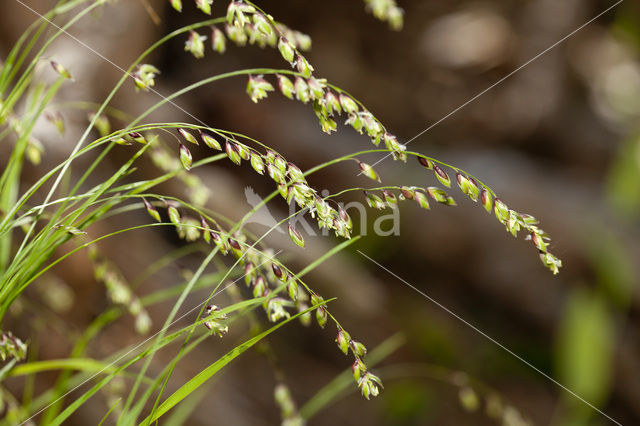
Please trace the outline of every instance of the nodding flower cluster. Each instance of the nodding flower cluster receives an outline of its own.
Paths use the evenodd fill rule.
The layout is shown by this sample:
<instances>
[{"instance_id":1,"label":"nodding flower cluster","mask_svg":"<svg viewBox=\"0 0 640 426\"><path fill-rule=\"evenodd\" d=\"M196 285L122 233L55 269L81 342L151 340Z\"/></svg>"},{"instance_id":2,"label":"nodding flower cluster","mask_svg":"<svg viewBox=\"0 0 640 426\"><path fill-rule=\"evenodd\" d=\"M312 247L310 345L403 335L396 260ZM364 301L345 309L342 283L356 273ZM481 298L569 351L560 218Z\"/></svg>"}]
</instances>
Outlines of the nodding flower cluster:
<instances>
[{"instance_id":1,"label":"nodding flower cluster","mask_svg":"<svg viewBox=\"0 0 640 426\"><path fill-rule=\"evenodd\" d=\"M485 185L466 175L458 169L454 169L456 173L456 181L460 190L475 202L480 202L487 212L493 212L498 221L504 225L515 238L520 230L528 233L526 239L530 239L538 250L543 265L552 271L554 275L558 273L563 262L548 251L550 237L546 232L537 226L539 222L536 218L528 214L520 213L510 208L499 198L495 198L495 194ZM437 164L435 160L421 156L417 156L419 163L424 167L433 171L436 178L445 186L451 187L451 179L444 169Z\"/></svg>"},{"instance_id":2,"label":"nodding flower cluster","mask_svg":"<svg viewBox=\"0 0 640 426\"><path fill-rule=\"evenodd\" d=\"M378 119L363 106L345 93L327 83L326 79L316 78L312 75L314 70L305 57L296 52L295 46L291 44L286 37L281 36L278 42L278 47L282 56L297 72L293 82L285 75L277 75L278 86L282 94L289 99L296 99L306 104L312 100L314 110L323 131L329 134L337 129L336 117L344 112L347 117L345 124L351 126L362 135L365 131L370 138L373 144L377 146L382 142L393 155L394 159L406 160L405 146L399 143L396 137L389 133Z\"/></svg>"},{"instance_id":3,"label":"nodding flower cluster","mask_svg":"<svg viewBox=\"0 0 640 426\"><path fill-rule=\"evenodd\" d=\"M528 233L526 239L533 241L540 254L540 258L544 266L557 275L562 264L561 260L548 251L550 238L548 234L537 226L539 222L531 215L516 212L508 207L500 198L496 198L491 189L455 168L451 168L456 172L456 181L460 190L474 202L480 202L487 212L492 213L515 238L520 230ZM369 206L377 209L396 208L398 200L415 200L419 206L425 209L430 209L429 198L443 205L455 206L456 202L447 192L437 187L422 188L414 186L388 186L383 189L364 191L365 198ZM425 157L415 153L409 155L415 155L422 166L433 171L435 178L446 187L451 188L452 180L443 167L451 167L438 164L437 160ZM379 180L377 173L367 164L359 162L360 168L364 175L374 180ZM398 196L392 191L398 191Z\"/></svg>"},{"instance_id":4,"label":"nodding flower cluster","mask_svg":"<svg viewBox=\"0 0 640 426\"><path fill-rule=\"evenodd\" d=\"M10 331L4 332L0 332L0 358L3 362L8 358L13 358L18 361L23 360L26 356L27 349L27 345L18 338L13 335Z\"/></svg>"},{"instance_id":5,"label":"nodding flower cluster","mask_svg":"<svg viewBox=\"0 0 640 426\"><path fill-rule=\"evenodd\" d=\"M365 345L352 339L349 333L338 325L338 332L335 340L340 350L347 356L350 351L355 358L352 368L353 377L361 391L362 395L368 399L372 396L377 396L379 393L379 387L383 387L380 379L369 371L363 359L367 352Z\"/></svg>"},{"instance_id":6,"label":"nodding flower cluster","mask_svg":"<svg viewBox=\"0 0 640 426\"><path fill-rule=\"evenodd\" d=\"M266 16L257 10L254 6L241 1L231 1L228 7L226 16L227 21L224 27L224 32L217 27L212 25L211 42L212 50L221 54L225 52L228 39L238 46L256 45L262 48L267 47L278 48L282 51L280 40L285 39L293 56L294 52L310 50L311 45L311 38L307 35L291 29L284 24L274 22L272 17ZM205 52L204 42L207 38L192 30L185 44L185 50L190 52L197 58L203 57Z\"/></svg>"},{"instance_id":7,"label":"nodding flower cluster","mask_svg":"<svg viewBox=\"0 0 640 426\"><path fill-rule=\"evenodd\" d=\"M180 213L180 204L172 200L161 201L166 208L169 219L175 226L179 236L188 241L194 241L201 238L208 244L213 243L223 255L231 254L237 258L244 267L244 280L255 298L265 298L263 306L269 320L274 322L291 317L288 308L296 308L299 313L309 308L308 301L310 296L300 288L297 281L283 266L273 259L273 253L269 250L261 251L251 247L247 242L247 236L239 231L230 234L222 230L218 223L211 219L207 220L203 216L198 220ZM217 307L208 307L206 315L211 317L205 322L205 326L220 336L227 332L225 320L226 316L216 315ZM143 199L144 206L151 217L158 221L162 220L160 214L153 203ZM273 290L282 285L288 295L288 299L280 296ZM304 324L309 324L310 318L307 313L300 318Z\"/></svg>"},{"instance_id":8,"label":"nodding flower cluster","mask_svg":"<svg viewBox=\"0 0 640 426\"><path fill-rule=\"evenodd\" d=\"M300 209L308 209L312 217L317 219L319 228L326 228L334 231L336 235L345 238L350 238L352 229L352 220L342 207L334 208L325 200L321 198L316 190L309 185L301 170L295 164L288 162L279 154L267 148L264 154L225 135L221 135L224 139L224 150L228 157L234 164L239 165L244 161L248 161L256 172L262 175L266 174L277 184L280 195L290 204L294 200ZM204 144L213 149L223 151L222 143L209 133L200 130L200 138ZM188 170L191 165L191 154L185 144L180 144L180 156L183 166ZM300 233L295 228L289 227L289 234L293 242L304 247L304 241ZM179 129L180 135L188 142L198 144L197 140L191 133L184 129Z\"/></svg>"},{"instance_id":9,"label":"nodding flower cluster","mask_svg":"<svg viewBox=\"0 0 640 426\"><path fill-rule=\"evenodd\" d=\"M224 27L224 32L215 26L211 26L211 47L213 51L223 54L227 47L227 38L238 46L256 45L262 48L268 46L274 48L278 47L282 53L283 48L290 50L292 56L296 55L299 68L311 73L313 69L299 52L309 50L311 46L311 38L307 35L292 29L283 24L274 22L272 18L257 11L255 7L241 1L231 1L227 11L227 22ZM161 72L152 65L144 64L138 66L132 75L137 88L146 91L155 84L154 77ZM184 50L189 52L196 58L201 58L205 56L207 36L199 34L196 30L189 30L189 35L185 43ZM212 0L196 0L197 7L210 15ZM170 0L175 10L182 11L182 0ZM283 40L286 40L286 46L283 46Z\"/></svg>"},{"instance_id":10,"label":"nodding flower cluster","mask_svg":"<svg viewBox=\"0 0 640 426\"><path fill-rule=\"evenodd\" d=\"M329 134L337 130L336 117L344 112L347 117L345 124L349 125L361 134L366 133L376 147L382 142L395 158L406 162L405 146L399 142L395 136L388 132L379 120L370 112L347 94L329 86L326 80L313 77L314 68L301 52L310 48L311 40L307 35L292 30L282 24L274 22L273 18L260 12L253 5L240 1L231 1L227 10L227 20L225 31L228 38L239 46L244 46L247 42L261 46L277 47L281 55L297 72L293 82L284 75L277 75L277 80L281 93L289 99L296 99L306 104L311 101L322 130ZM267 97L267 92L274 90L274 86L261 75L248 77L247 92L254 103ZM378 18L396 21L392 16L399 16L401 21L402 14L393 1L372 1L368 5ZM204 56L204 37L192 30L184 48L198 58ZM220 53L224 52L226 48L225 33L213 26L212 35L212 49Z\"/></svg>"},{"instance_id":11,"label":"nodding flower cluster","mask_svg":"<svg viewBox=\"0 0 640 426\"><path fill-rule=\"evenodd\" d=\"M335 321L324 305L321 297L287 271L286 267L274 260L271 250L261 251L249 246L246 235L239 231L230 235L222 230L218 223L201 217L199 224L194 224L195 219L180 215L179 204L173 201L164 201L169 219L176 227L181 238L192 240L202 237L205 242L215 244L223 255L231 253L244 265L244 280L255 298L264 297L263 307L269 320L274 322L291 317L289 310L305 311L311 306L318 306L315 311L316 321L322 328L330 318ZM334 229L337 235L349 238L352 227L351 220L343 209L335 210L308 185L300 169L272 150L262 154L235 140L225 137L225 151L232 162L239 165L243 160L249 161L254 170L260 174L268 174L278 185L281 195L289 201L295 200L300 207L309 209L318 220L319 226ZM351 350L355 357L354 378L365 397L375 396L379 393L380 379L368 371L363 361L366 349L363 344L354 340L339 326L339 335L336 340L340 349L346 353ZM225 317L216 314L216 307L211 307L206 313L208 317L205 326L220 336L227 332ZM210 134L201 131L199 140L212 149L222 150L222 144ZM289 234L294 243L304 247L304 241L299 231L290 225ZM187 129L178 129L185 142L199 144L197 140ZM143 199L147 212L156 220L160 220L160 214L152 204ZM304 325L310 325L311 315L307 313L299 318ZM276 289L283 285L288 297L282 297ZM192 229L191 238L186 232L182 228ZM187 149L182 143L180 150Z\"/></svg>"},{"instance_id":12,"label":"nodding flower cluster","mask_svg":"<svg viewBox=\"0 0 640 426\"><path fill-rule=\"evenodd\" d=\"M430 209L429 198L441 204L452 206L456 205L456 201L443 190L436 187L421 188L414 186L390 186L385 189L380 190L378 196L378 191L363 191L367 202L370 207L378 209L391 208L396 208L398 201L409 200L415 200L418 205L424 209ZM398 191L398 196L392 190Z\"/></svg>"},{"instance_id":13,"label":"nodding flower cluster","mask_svg":"<svg viewBox=\"0 0 640 426\"><path fill-rule=\"evenodd\" d=\"M290 99L296 99L303 103L313 102L313 109L323 131L329 134L337 130L337 124L335 118L343 113L347 116L345 123L361 134L366 133L376 147L382 142L395 158L406 162L405 146L398 142L397 138L388 132L377 118L352 98L344 93L334 93L339 90L330 86L325 79L318 79L311 75L312 67L299 55L294 64L305 63L304 68L298 72L293 81L287 76L280 74L276 75L278 88L284 96ZM247 92L251 98L255 102L266 97L268 91L274 91L273 85L262 76L250 76L247 86ZM304 70L310 70L307 74ZM288 58L284 53L283 57Z\"/></svg>"}]
</instances>

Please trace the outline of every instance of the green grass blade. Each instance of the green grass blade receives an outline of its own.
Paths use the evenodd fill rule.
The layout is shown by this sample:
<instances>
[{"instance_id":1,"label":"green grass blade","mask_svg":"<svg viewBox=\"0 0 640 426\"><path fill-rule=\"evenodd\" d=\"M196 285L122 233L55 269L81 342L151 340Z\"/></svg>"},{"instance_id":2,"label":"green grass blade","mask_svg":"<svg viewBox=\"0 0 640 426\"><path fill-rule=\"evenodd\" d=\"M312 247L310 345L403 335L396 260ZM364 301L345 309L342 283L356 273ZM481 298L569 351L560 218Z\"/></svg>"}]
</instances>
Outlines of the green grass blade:
<instances>
[{"instance_id":1,"label":"green grass blade","mask_svg":"<svg viewBox=\"0 0 640 426\"><path fill-rule=\"evenodd\" d=\"M48 426L56 426L60 425L91 397L106 385L118 374L142 359L148 357L164 347L168 345L185 333L204 323L207 319L203 319L162 338L161 342L154 342L152 346L144 350L112 371L108 376L104 378L81 396L77 398L61 413L52 420ZM219 313L229 313L241 309L253 306L258 306L265 301L265 297L256 299L246 300L222 309ZM210 335L204 334L199 339L205 339ZM139 345L127 351L129 353L135 350ZM188 349L190 350L196 346L196 342ZM185 350L182 354L183 357L189 351ZM144 382L148 381L145 375Z\"/></svg>"},{"instance_id":2,"label":"green grass blade","mask_svg":"<svg viewBox=\"0 0 640 426\"><path fill-rule=\"evenodd\" d=\"M244 352L278 329L302 315L315 309L319 306L326 304L322 303L313 306L279 323L267 330L237 346L215 362L194 377L182 386L165 400L157 409L152 416L146 418L139 424L144 425L148 425L159 418L192 393L202 385L220 370ZM325 301L328 303L336 298Z\"/></svg>"},{"instance_id":3,"label":"green grass blade","mask_svg":"<svg viewBox=\"0 0 640 426\"><path fill-rule=\"evenodd\" d=\"M99 361L89 358L64 358L66 359L61 359L38 361L22 364L17 366L10 371L7 376L11 377L34 374L46 371L59 370L75 370L89 372L103 371L106 373L112 373L116 368Z\"/></svg>"},{"instance_id":4,"label":"green grass blade","mask_svg":"<svg viewBox=\"0 0 640 426\"><path fill-rule=\"evenodd\" d=\"M0 384L8 374L9 372L13 367L16 364L17 360L12 358L9 362L0 369Z\"/></svg>"},{"instance_id":5,"label":"green grass blade","mask_svg":"<svg viewBox=\"0 0 640 426\"><path fill-rule=\"evenodd\" d=\"M122 398L118 398L112 405L107 412L103 417L98 426L101 426L106 420L110 414L120 402Z\"/></svg>"},{"instance_id":6,"label":"green grass blade","mask_svg":"<svg viewBox=\"0 0 640 426\"><path fill-rule=\"evenodd\" d=\"M181 426L187 424L189 417L197 407L198 405L207 394L208 387L204 387L197 390L187 397L171 414L163 423L163 426Z\"/></svg>"}]
</instances>

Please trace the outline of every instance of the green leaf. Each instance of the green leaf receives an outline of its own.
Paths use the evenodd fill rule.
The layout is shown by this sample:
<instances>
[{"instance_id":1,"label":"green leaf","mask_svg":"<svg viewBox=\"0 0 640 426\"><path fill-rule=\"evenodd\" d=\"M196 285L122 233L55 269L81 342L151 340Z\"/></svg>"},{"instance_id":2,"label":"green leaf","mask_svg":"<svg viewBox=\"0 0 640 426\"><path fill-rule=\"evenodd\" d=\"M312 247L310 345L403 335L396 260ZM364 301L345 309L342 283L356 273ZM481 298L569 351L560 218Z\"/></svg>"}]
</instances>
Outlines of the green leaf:
<instances>
[{"instance_id":1,"label":"green leaf","mask_svg":"<svg viewBox=\"0 0 640 426\"><path fill-rule=\"evenodd\" d=\"M88 358L71 358L67 359L61 359L40 361L36 361L19 365L8 372L8 376L11 377L15 376L28 375L45 371L60 370L75 370L91 372L98 372L102 371L106 374L114 372L117 368L96 360Z\"/></svg>"},{"instance_id":2,"label":"green leaf","mask_svg":"<svg viewBox=\"0 0 640 426\"><path fill-rule=\"evenodd\" d=\"M168 418L163 421L163 426L180 426L189 424L189 418L198 405L208 393L208 387L203 387L192 394L175 409Z\"/></svg>"}]
</instances>

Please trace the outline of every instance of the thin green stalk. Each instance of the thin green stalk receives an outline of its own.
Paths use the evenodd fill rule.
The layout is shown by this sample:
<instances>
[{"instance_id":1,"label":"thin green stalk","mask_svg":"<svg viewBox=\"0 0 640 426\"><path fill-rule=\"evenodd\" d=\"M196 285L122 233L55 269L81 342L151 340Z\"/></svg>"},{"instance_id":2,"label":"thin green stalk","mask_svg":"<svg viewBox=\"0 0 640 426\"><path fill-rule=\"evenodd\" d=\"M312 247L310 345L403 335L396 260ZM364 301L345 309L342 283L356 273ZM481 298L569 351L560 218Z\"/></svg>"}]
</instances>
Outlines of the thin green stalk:
<instances>
[{"instance_id":1,"label":"thin green stalk","mask_svg":"<svg viewBox=\"0 0 640 426\"><path fill-rule=\"evenodd\" d=\"M233 233L235 229L239 229L248 218L256 211L264 205L271 199L277 195L279 191L274 191L257 205L248 213L244 216L242 220L235 225L228 233ZM322 164L306 172L305 176L341 161L345 161L353 156L355 154L350 154L336 161L332 160ZM286 218L274 227L267 231L260 239L256 241L256 244L268 235L276 227L290 219L294 215L302 213L304 211L299 211L287 218ZM154 410L158 403L162 394L162 391L166 385L170 376L170 373L165 380L154 406ZM239 258L230 269L231 271L242 260ZM336 318L329 313L332 320L339 326L340 325ZM310 291L309 287L301 280L301 283ZM202 309L198 316L198 319L202 313ZM188 341L188 336L185 342L185 345ZM222 284L223 280L220 281Z\"/></svg>"},{"instance_id":2,"label":"thin green stalk","mask_svg":"<svg viewBox=\"0 0 640 426\"><path fill-rule=\"evenodd\" d=\"M48 89L45 96L37 109L34 113L32 118L26 125L23 133L18 139L12 152L6 168L0 178L0 209L7 211L17 200L19 188L19 180L22 168L24 153L29 142L29 136L35 124L37 119L50 99L56 94L64 79L59 77L54 84ZM10 233L0 240L0 271L6 270L11 256L11 235Z\"/></svg>"},{"instance_id":3,"label":"thin green stalk","mask_svg":"<svg viewBox=\"0 0 640 426\"><path fill-rule=\"evenodd\" d=\"M77 399L52 421L50 425L60 425L74 412L98 391L113 379L115 375L136 363L138 361L147 357L176 340L182 334L191 330L203 324L205 320L199 322L188 326L163 338L159 345L155 344L139 353L123 364ZM261 299L254 299L241 302L221 310L221 313L229 313L244 307L253 306L257 306L265 300ZM211 336L209 333L204 333L195 340L181 355L185 356L203 341ZM142 345L138 345L127 352L127 354L136 349Z\"/></svg>"},{"instance_id":4,"label":"thin green stalk","mask_svg":"<svg viewBox=\"0 0 640 426\"><path fill-rule=\"evenodd\" d=\"M170 39L193 29L219 22L223 19L219 18L201 22L196 24L190 25L177 30L164 37L142 53L129 67L107 96L96 112L95 115L74 147L70 156L74 156L84 143L99 116L107 107L119 89L129 77L136 66L142 62L146 57L158 47ZM65 162L60 172L45 199L45 203L49 201L60 182L61 177L65 174L70 166L71 162ZM122 130L122 133L130 129L136 124L132 123ZM74 195L73 191L68 195Z\"/></svg>"},{"instance_id":5,"label":"thin green stalk","mask_svg":"<svg viewBox=\"0 0 640 426\"><path fill-rule=\"evenodd\" d=\"M236 347L194 377L178 389L161 404L156 411L142 421L140 425L148 425L162 416L181 401L193 392L221 369L236 358L241 354L272 333L300 316L312 311L320 306L323 306L336 299L330 299L321 303L315 305L287 319L282 321L264 332L248 340L244 343Z\"/></svg>"},{"instance_id":6,"label":"thin green stalk","mask_svg":"<svg viewBox=\"0 0 640 426\"><path fill-rule=\"evenodd\" d=\"M100 2L94 2L74 16L62 26L56 29L55 33L47 39L38 52L37 52L25 71L22 72L20 77L8 96L2 106L2 112L0 115L5 115L7 111L11 111L28 85L28 82L36 65L48 47L61 35L67 33L68 29L98 6L100 6ZM80 4L87 0L79 0L76 4Z\"/></svg>"},{"instance_id":7,"label":"thin green stalk","mask_svg":"<svg viewBox=\"0 0 640 426\"><path fill-rule=\"evenodd\" d=\"M99 426L101 426L106 420L109 416L110 414L116 407L120 403L122 398L118 398L111 406L98 425Z\"/></svg>"}]
</instances>

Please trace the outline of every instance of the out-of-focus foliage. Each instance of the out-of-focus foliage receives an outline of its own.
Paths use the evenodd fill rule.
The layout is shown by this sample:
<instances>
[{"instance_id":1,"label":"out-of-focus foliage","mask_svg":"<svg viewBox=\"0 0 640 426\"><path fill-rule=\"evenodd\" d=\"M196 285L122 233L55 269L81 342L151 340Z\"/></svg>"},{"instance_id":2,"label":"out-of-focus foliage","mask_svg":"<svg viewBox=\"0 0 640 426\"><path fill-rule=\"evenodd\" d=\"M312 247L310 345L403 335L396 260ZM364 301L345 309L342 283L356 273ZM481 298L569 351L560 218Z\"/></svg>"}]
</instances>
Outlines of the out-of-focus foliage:
<instances>
[{"instance_id":1,"label":"out-of-focus foliage","mask_svg":"<svg viewBox=\"0 0 640 426\"><path fill-rule=\"evenodd\" d=\"M569 294L566 310L560 328L557 339L558 352L557 367L559 381L588 402L597 406L602 406L608 394L612 368L612 355L615 332L610 310L605 301L596 293L578 288ZM571 395L564 395L563 399L566 410L563 414L563 424L587 424L587 420L594 416L593 409Z\"/></svg>"},{"instance_id":2,"label":"out-of-focus foliage","mask_svg":"<svg viewBox=\"0 0 640 426\"><path fill-rule=\"evenodd\" d=\"M625 142L622 146L614 161L608 181L608 192L613 206L616 212L623 216L637 220L640 209L640 134L636 134Z\"/></svg>"}]
</instances>

